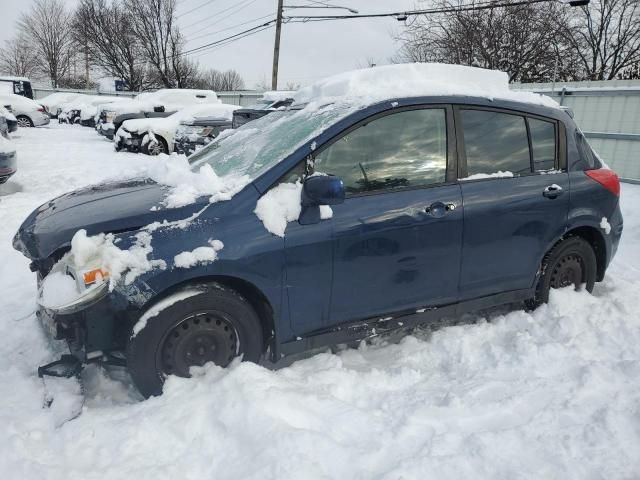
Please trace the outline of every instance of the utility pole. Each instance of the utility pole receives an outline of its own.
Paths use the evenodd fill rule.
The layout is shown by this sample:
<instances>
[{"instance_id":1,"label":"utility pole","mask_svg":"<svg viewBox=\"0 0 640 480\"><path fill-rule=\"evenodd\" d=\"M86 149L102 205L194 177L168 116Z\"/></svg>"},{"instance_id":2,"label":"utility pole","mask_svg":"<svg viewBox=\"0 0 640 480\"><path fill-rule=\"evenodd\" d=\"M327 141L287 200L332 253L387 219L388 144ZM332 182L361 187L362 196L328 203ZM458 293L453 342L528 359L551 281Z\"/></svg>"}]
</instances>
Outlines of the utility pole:
<instances>
[{"instance_id":1,"label":"utility pole","mask_svg":"<svg viewBox=\"0 0 640 480\"><path fill-rule=\"evenodd\" d=\"M280 47L280 39L282 22L283 10L283 0L278 0L275 37L274 51L273 58L272 81L272 90L277 90L278 76L279 53Z\"/></svg>"}]
</instances>

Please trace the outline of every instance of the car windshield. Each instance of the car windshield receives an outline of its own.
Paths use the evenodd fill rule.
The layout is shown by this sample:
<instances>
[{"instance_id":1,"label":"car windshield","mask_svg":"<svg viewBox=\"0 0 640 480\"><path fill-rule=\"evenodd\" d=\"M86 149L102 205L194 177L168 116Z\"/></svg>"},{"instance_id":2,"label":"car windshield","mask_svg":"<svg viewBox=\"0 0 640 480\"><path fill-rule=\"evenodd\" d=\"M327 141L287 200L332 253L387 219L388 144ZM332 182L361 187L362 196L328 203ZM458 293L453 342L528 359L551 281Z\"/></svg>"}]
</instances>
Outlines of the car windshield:
<instances>
[{"instance_id":1,"label":"car windshield","mask_svg":"<svg viewBox=\"0 0 640 480\"><path fill-rule=\"evenodd\" d=\"M207 162L219 176L241 176L246 175L252 180L256 179L308 141L315 137L334 123L355 110L353 105L346 103L329 104L316 108L296 108L272 113L249 123L236 130L227 130L215 141L189 158L192 168L198 168Z\"/></svg>"},{"instance_id":2,"label":"car windshield","mask_svg":"<svg viewBox=\"0 0 640 480\"><path fill-rule=\"evenodd\" d=\"M274 102L270 100L260 99L255 103L243 108L257 110L261 110L266 109Z\"/></svg>"}]
</instances>

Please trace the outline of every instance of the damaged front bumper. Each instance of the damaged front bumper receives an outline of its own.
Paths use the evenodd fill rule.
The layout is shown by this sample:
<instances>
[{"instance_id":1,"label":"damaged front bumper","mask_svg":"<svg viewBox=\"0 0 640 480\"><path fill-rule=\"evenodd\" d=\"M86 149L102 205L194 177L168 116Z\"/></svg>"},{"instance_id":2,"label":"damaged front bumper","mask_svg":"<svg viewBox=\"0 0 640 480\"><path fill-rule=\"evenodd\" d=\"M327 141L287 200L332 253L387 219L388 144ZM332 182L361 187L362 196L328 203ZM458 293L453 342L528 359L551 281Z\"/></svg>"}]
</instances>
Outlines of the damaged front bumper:
<instances>
[{"instance_id":1,"label":"damaged front bumper","mask_svg":"<svg viewBox=\"0 0 640 480\"><path fill-rule=\"evenodd\" d=\"M57 376L67 377L77 375L85 364L92 363L98 363L123 366L126 362L121 354L126 348L127 338L137 311L129 302L127 297L118 292L113 291L91 304L79 310L69 313L57 313L40 305L36 313L37 317L46 334L51 338L65 341L68 347L70 355L64 355L58 360L38 368L38 376Z\"/></svg>"}]
</instances>

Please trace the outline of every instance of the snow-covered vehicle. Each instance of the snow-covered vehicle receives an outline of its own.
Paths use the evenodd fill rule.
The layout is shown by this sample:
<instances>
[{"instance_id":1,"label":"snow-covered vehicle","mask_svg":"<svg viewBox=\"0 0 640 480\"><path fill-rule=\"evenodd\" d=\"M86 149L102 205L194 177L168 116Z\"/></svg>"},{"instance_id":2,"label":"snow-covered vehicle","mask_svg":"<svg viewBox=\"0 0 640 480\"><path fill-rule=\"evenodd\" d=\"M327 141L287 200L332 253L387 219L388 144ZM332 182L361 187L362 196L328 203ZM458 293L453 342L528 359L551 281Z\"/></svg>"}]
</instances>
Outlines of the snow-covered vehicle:
<instances>
[{"instance_id":1,"label":"snow-covered vehicle","mask_svg":"<svg viewBox=\"0 0 640 480\"><path fill-rule=\"evenodd\" d=\"M279 360L283 357L341 343L352 342L497 305L525 302L532 308L548 300L550 289L568 287L591 291L602 280L619 243L624 225L619 205L620 184L617 175L596 156L572 118L547 96L510 90L506 73L456 65L404 64L365 69L330 77L296 93L294 105L217 139L187 159L180 157L156 161L150 178L91 186L57 198L34 210L18 230L12 245L31 260L31 270L38 273L38 316L56 338L67 340L72 356L41 368L43 376L60 367L74 374L84 362L125 363L137 387L146 396L160 394L167 375L189 376L191 367L212 363L225 368L238 358L246 361Z\"/></svg>"},{"instance_id":2,"label":"snow-covered vehicle","mask_svg":"<svg viewBox=\"0 0 640 480\"><path fill-rule=\"evenodd\" d=\"M0 184L4 183L17 171L17 161L15 149L9 137L9 127L7 121L7 116L10 115L4 108L0 107Z\"/></svg>"},{"instance_id":3,"label":"snow-covered vehicle","mask_svg":"<svg viewBox=\"0 0 640 480\"><path fill-rule=\"evenodd\" d=\"M0 93L10 93L22 96L33 100L33 94L31 82L27 77L5 76L0 76Z\"/></svg>"},{"instance_id":4,"label":"snow-covered vehicle","mask_svg":"<svg viewBox=\"0 0 640 480\"><path fill-rule=\"evenodd\" d=\"M116 133L114 139L116 150L126 149L133 152L139 152L151 155L157 155L163 153L172 153L175 148L176 135L180 133L180 138L184 140L185 128L190 127L194 130L190 138L198 143L198 138L194 137L197 129L204 145L204 138L208 135L214 136L214 129L218 129L218 133L224 128L230 128L233 111L240 107L220 103L195 105L182 109L166 118L147 118L133 119L124 121ZM203 124L215 123L217 127L197 126Z\"/></svg>"},{"instance_id":5,"label":"snow-covered vehicle","mask_svg":"<svg viewBox=\"0 0 640 480\"><path fill-rule=\"evenodd\" d=\"M8 133L14 132L18 129L18 125L16 117L12 113L8 108L0 106L0 116L4 117L8 129Z\"/></svg>"},{"instance_id":6,"label":"snow-covered vehicle","mask_svg":"<svg viewBox=\"0 0 640 480\"><path fill-rule=\"evenodd\" d=\"M33 100L20 95L10 94L0 94L0 105L9 105L12 113L15 116L20 127L28 127L41 126L49 124L50 118L43 106Z\"/></svg>"},{"instance_id":7,"label":"snow-covered vehicle","mask_svg":"<svg viewBox=\"0 0 640 480\"><path fill-rule=\"evenodd\" d=\"M55 92L37 100L45 109L51 118L57 119L59 113L62 109L64 105L84 97L89 97L89 95L71 92Z\"/></svg>"},{"instance_id":8,"label":"snow-covered vehicle","mask_svg":"<svg viewBox=\"0 0 640 480\"><path fill-rule=\"evenodd\" d=\"M192 105L203 104L221 103L216 94L211 90L183 89L162 89L154 92L144 92L138 95L132 100L104 109L100 115L105 121L98 126L98 132L110 139L114 139L114 134L126 120L142 118L158 118L167 117L181 109Z\"/></svg>"},{"instance_id":9,"label":"snow-covered vehicle","mask_svg":"<svg viewBox=\"0 0 640 480\"><path fill-rule=\"evenodd\" d=\"M247 107L241 108L234 112L233 121L233 128L238 128L246 123L264 116L272 112L290 105L293 101L294 91L268 91L263 94L262 98L255 103Z\"/></svg>"},{"instance_id":10,"label":"snow-covered vehicle","mask_svg":"<svg viewBox=\"0 0 640 480\"><path fill-rule=\"evenodd\" d=\"M117 102L125 102L129 100L125 98L93 95L84 95L62 105L59 110L58 119L58 123L80 124L84 126L95 127L95 118L98 113L98 106L103 105L110 105Z\"/></svg>"}]
</instances>

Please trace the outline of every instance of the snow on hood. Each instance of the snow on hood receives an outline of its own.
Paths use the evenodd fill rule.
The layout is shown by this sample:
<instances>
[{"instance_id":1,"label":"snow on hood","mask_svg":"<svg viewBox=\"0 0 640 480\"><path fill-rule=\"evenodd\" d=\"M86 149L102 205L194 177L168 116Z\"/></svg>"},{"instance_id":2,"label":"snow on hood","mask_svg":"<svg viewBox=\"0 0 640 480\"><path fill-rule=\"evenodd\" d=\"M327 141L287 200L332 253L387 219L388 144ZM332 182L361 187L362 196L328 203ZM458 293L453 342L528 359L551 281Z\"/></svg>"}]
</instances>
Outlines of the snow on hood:
<instances>
[{"instance_id":1,"label":"snow on hood","mask_svg":"<svg viewBox=\"0 0 640 480\"><path fill-rule=\"evenodd\" d=\"M144 118L127 120L121 125L125 130L132 133L142 133L147 132L160 133L160 129L167 131L175 131L180 123L187 123L192 121L197 118L213 118L231 121L233 116L233 111L241 107L238 106L225 104L200 104L187 107L167 117L153 118Z\"/></svg>"},{"instance_id":2,"label":"snow on hood","mask_svg":"<svg viewBox=\"0 0 640 480\"><path fill-rule=\"evenodd\" d=\"M295 103L300 104L316 102L328 103L341 98L350 98L357 99L364 103L372 103L393 98L428 96L468 96L508 100L525 103L530 103L558 108L558 103L546 96L528 92L513 91L509 90L508 75L504 72L473 67L435 63L407 63L409 64L388 65L350 71L328 77L298 91L294 96Z\"/></svg>"}]
</instances>

